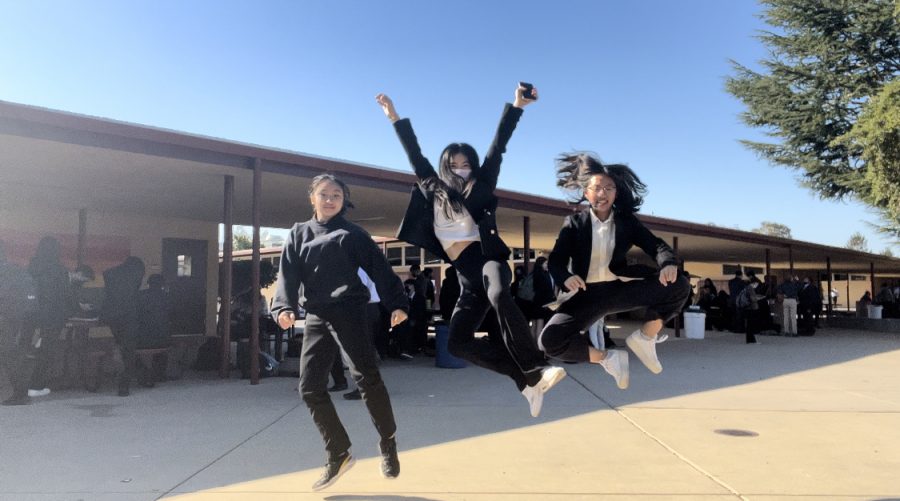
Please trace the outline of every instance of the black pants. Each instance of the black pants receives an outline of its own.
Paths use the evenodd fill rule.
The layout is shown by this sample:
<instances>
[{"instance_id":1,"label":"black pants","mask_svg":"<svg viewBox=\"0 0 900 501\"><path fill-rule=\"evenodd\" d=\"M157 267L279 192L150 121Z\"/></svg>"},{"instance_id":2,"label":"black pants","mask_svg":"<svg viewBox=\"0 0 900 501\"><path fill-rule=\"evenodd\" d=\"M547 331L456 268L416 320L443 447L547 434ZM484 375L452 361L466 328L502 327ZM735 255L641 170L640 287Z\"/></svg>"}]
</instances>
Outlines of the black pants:
<instances>
[{"instance_id":1,"label":"black pants","mask_svg":"<svg viewBox=\"0 0 900 501\"><path fill-rule=\"evenodd\" d=\"M0 376L5 374L13 390L13 398L22 398L26 396L35 366L36 358L36 351L31 343L31 335L25 336L25 319L19 316L0 316Z\"/></svg>"},{"instance_id":2,"label":"black pants","mask_svg":"<svg viewBox=\"0 0 900 501\"><path fill-rule=\"evenodd\" d=\"M673 283L663 286L656 275L642 280L601 282L588 284L586 291L581 291L562 304L544 328L540 336L541 343L548 356L564 361L575 362L589 362L589 339L580 333L606 315L634 310L645 307L646 311L644 321L661 320L665 323L679 313L688 296L690 285L682 275Z\"/></svg>"},{"instance_id":3,"label":"black pants","mask_svg":"<svg viewBox=\"0 0 900 501\"><path fill-rule=\"evenodd\" d=\"M300 363L300 392L324 441L329 457L335 457L348 449L351 443L327 391L328 377L336 356L340 356L338 341L348 355L351 374L359 389L377 431L382 439L391 438L397 430L389 396L377 366L376 353L371 336L367 328L366 303L360 304L346 304L330 309L307 313Z\"/></svg>"},{"instance_id":4,"label":"black pants","mask_svg":"<svg viewBox=\"0 0 900 501\"><path fill-rule=\"evenodd\" d=\"M540 369L547 364L531 336L527 321L516 305L509 289L511 274L507 263L484 258L479 244L470 244L453 263L458 273L461 292L450 321L448 347L451 354L477 365L508 376L514 380L519 390L537 383L540 379ZM474 333L491 307L495 310L498 318L503 347L499 347L488 339L476 339Z\"/></svg>"},{"instance_id":5,"label":"black pants","mask_svg":"<svg viewBox=\"0 0 900 501\"><path fill-rule=\"evenodd\" d=\"M114 338L121 355L123 363L123 369L119 376L118 382L119 390L128 390L135 373L135 352L137 341L136 337L138 325L137 320L131 315L122 315L124 316L111 317L106 319L107 323Z\"/></svg>"}]
</instances>

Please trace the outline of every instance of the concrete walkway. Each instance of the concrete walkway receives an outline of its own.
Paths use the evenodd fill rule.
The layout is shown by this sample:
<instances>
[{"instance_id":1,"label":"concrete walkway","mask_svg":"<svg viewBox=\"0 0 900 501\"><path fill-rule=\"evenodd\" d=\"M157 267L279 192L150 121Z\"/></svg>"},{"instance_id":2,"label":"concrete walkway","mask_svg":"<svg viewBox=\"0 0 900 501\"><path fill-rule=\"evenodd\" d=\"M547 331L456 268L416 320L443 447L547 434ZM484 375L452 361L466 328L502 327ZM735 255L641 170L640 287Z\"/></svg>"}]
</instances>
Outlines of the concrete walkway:
<instances>
[{"instance_id":1,"label":"concrete walkway","mask_svg":"<svg viewBox=\"0 0 900 501\"><path fill-rule=\"evenodd\" d=\"M400 479L390 481L380 478L375 432L362 403L336 399L337 408L354 442L357 465L328 490L314 494L310 489L324 462L323 446L291 378L264 379L260 385L195 376L147 389L137 387L130 398L117 398L110 383L97 394L62 390L24 407L0 407L0 499L14 501L80 500L139 501L163 498L182 501L243 500L418 500L739 499L899 499L900 487L900 334L824 329L812 338L761 337L761 346L744 345L742 335L708 332L705 340L672 339L658 347L665 372L654 377L632 356L631 388L621 392L598 365L564 365L570 375L547 395L541 418L531 418L525 401L509 381L480 368L437 369L429 357L406 363L390 361L382 366L398 420L402 468ZM635 325L615 323L614 338L623 339Z\"/></svg>"}]
</instances>

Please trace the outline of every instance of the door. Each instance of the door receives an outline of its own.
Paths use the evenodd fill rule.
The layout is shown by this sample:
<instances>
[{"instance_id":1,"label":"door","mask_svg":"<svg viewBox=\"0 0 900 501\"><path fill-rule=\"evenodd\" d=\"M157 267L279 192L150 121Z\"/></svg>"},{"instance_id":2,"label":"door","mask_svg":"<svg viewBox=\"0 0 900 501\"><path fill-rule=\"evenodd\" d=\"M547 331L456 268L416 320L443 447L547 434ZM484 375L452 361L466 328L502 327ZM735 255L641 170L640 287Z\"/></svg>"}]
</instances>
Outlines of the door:
<instances>
[{"instance_id":1,"label":"door","mask_svg":"<svg viewBox=\"0 0 900 501\"><path fill-rule=\"evenodd\" d=\"M207 290L207 241L203 240L168 238L164 238L162 248L162 272L165 282L169 288L172 305L172 334L205 334Z\"/></svg>"}]
</instances>

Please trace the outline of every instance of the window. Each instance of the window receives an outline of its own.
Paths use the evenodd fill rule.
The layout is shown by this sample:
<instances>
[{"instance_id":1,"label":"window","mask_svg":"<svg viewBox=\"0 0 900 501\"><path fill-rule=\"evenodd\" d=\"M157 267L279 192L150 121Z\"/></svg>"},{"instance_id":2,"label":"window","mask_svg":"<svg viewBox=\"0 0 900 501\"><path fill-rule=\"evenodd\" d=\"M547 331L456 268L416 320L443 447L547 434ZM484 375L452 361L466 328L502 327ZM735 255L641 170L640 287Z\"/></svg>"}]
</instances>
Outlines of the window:
<instances>
[{"instance_id":1,"label":"window","mask_svg":"<svg viewBox=\"0 0 900 501\"><path fill-rule=\"evenodd\" d=\"M523 248L513 248L513 260L524 260L525 253ZM536 252L533 248L529 250L529 260L533 261L536 257Z\"/></svg>"},{"instance_id":2,"label":"window","mask_svg":"<svg viewBox=\"0 0 900 501\"><path fill-rule=\"evenodd\" d=\"M835 273L834 275L833 273L833 280L836 281L845 281L849 278L847 274L839 274Z\"/></svg>"},{"instance_id":3,"label":"window","mask_svg":"<svg viewBox=\"0 0 900 501\"><path fill-rule=\"evenodd\" d=\"M387 258L391 266L402 266L403 262L402 255L403 250L402 247L387 247Z\"/></svg>"},{"instance_id":4,"label":"window","mask_svg":"<svg viewBox=\"0 0 900 501\"><path fill-rule=\"evenodd\" d=\"M724 264L722 267L722 275L728 275L733 276L736 272L741 271L741 266L739 265Z\"/></svg>"},{"instance_id":5,"label":"window","mask_svg":"<svg viewBox=\"0 0 900 501\"><path fill-rule=\"evenodd\" d=\"M177 277L192 277L192 260L191 256L187 255L178 255L177 258Z\"/></svg>"},{"instance_id":6,"label":"window","mask_svg":"<svg viewBox=\"0 0 900 501\"><path fill-rule=\"evenodd\" d=\"M851 281L868 281L868 276L866 275L851 275L850 278Z\"/></svg>"},{"instance_id":7,"label":"window","mask_svg":"<svg viewBox=\"0 0 900 501\"><path fill-rule=\"evenodd\" d=\"M427 250L425 250L425 265L439 264L442 262L441 258L433 254Z\"/></svg>"},{"instance_id":8,"label":"window","mask_svg":"<svg viewBox=\"0 0 900 501\"><path fill-rule=\"evenodd\" d=\"M409 266L415 264L421 266L421 248L417 246L409 245L404 248L405 254L405 260L404 265Z\"/></svg>"}]
</instances>

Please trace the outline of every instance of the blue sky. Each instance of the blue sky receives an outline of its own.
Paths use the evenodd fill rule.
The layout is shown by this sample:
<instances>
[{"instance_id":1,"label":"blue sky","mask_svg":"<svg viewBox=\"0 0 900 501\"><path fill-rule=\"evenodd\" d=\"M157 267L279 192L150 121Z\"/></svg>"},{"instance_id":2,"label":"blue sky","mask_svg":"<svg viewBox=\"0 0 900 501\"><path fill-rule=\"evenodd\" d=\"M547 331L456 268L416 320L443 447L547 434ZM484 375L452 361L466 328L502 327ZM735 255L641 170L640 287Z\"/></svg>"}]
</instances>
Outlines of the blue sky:
<instances>
[{"instance_id":1,"label":"blue sky","mask_svg":"<svg viewBox=\"0 0 900 501\"><path fill-rule=\"evenodd\" d=\"M760 139L762 135L739 122L742 105L724 91L724 80L731 72L730 59L752 66L767 53L753 35L766 26L757 18L761 7L752 0L612 1L292 1L0 1L0 99L179 130L405 170L409 166L391 128L374 101L374 94L385 91L393 98L401 115L411 117L426 155L434 159L448 141L467 141L483 153L489 144L504 101L511 100L517 80L531 81L540 89L541 100L527 109L509 146L500 179L502 188L560 198L554 184L553 157L568 150L592 150L605 160L628 163L650 187L643 213L751 231L766 219L788 225L797 239L843 247L853 232L862 231L875 253L891 244L867 225L877 217L854 202L822 201L797 183L795 172L769 165L739 144L738 139Z\"/></svg>"}]
</instances>

